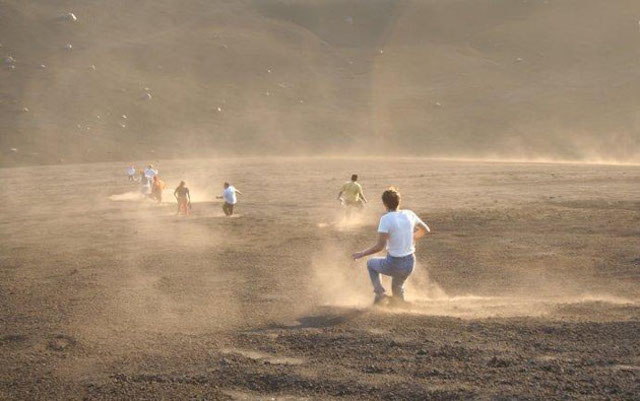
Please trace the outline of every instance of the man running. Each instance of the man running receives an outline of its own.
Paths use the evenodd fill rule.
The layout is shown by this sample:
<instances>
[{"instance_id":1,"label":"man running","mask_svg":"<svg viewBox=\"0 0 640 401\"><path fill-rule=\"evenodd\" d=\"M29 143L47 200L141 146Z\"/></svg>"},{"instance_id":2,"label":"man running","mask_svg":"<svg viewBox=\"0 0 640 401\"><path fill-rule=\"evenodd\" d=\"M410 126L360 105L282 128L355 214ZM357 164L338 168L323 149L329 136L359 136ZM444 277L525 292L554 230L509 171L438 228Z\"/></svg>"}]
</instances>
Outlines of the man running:
<instances>
[{"instance_id":1,"label":"man running","mask_svg":"<svg viewBox=\"0 0 640 401\"><path fill-rule=\"evenodd\" d=\"M378 229L378 240L375 245L366 250L352 254L354 260L379 252L386 247L387 251L387 257L370 258L367 262L367 266L375 294L374 304L378 304L386 298L385 291L380 280L380 273L392 277L392 288L393 300L402 303L404 299L404 283L412 272L415 264L415 240L420 238L430 231L429 227L412 211L399 209L401 197L399 192L392 187L382 193L382 201L387 211L381 218Z\"/></svg>"},{"instance_id":2,"label":"man running","mask_svg":"<svg viewBox=\"0 0 640 401\"><path fill-rule=\"evenodd\" d=\"M162 191L164 190L165 186L165 185L164 181L160 180L157 175L153 177L153 183L152 185L150 198L157 200L159 204L160 203L162 202Z\"/></svg>"},{"instance_id":3,"label":"man running","mask_svg":"<svg viewBox=\"0 0 640 401\"><path fill-rule=\"evenodd\" d=\"M190 203L191 205L189 189L186 186L185 181L181 181L179 185L174 192L174 197L177 199L178 205L177 215L184 214L182 215L188 216L190 213Z\"/></svg>"},{"instance_id":4,"label":"man running","mask_svg":"<svg viewBox=\"0 0 640 401\"><path fill-rule=\"evenodd\" d=\"M226 216L232 216L234 211L234 207L237 203L237 195L242 195L242 192L241 192L227 182L225 182L224 185L223 195L216 198L219 199L224 199L224 203L222 209Z\"/></svg>"},{"instance_id":5,"label":"man running","mask_svg":"<svg viewBox=\"0 0 640 401\"><path fill-rule=\"evenodd\" d=\"M135 176L136 174L136 170L135 165L132 164L128 169L127 172L129 181L131 182L135 182L136 180Z\"/></svg>"},{"instance_id":6,"label":"man running","mask_svg":"<svg viewBox=\"0 0 640 401\"><path fill-rule=\"evenodd\" d=\"M347 207L347 215L350 215L353 208L361 209L365 206L363 205L368 202L363 193L362 186L357 182L358 178L358 174L353 174L351 177L351 181L344 184L341 189L338 195L337 199Z\"/></svg>"},{"instance_id":7,"label":"man running","mask_svg":"<svg viewBox=\"0 0 640 401\"><path fill-rule=\"evenodd\" d=\"M158 174L158 170L154 168L155 167L151 164L149 164L147 168L144 170L144 174L146 179L149 183L150 185L153 181L153 177L157 176Z\"/></svg>"}]
</instances>

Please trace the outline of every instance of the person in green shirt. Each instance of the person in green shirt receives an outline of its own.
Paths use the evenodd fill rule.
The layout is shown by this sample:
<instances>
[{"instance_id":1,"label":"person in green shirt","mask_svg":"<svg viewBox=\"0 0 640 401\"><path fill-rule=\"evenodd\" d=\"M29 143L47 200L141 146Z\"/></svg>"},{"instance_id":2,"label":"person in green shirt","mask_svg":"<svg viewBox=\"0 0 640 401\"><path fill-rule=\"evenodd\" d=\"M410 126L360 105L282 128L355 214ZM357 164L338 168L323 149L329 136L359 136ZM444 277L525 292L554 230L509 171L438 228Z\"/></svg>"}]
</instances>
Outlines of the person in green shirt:
<instances>
[{"instance_id":1,"label":"person in green shirt","mask_svg":"<svg viewBox=\"0 0 640 401\"><path fill-rule=\"evenodd\" d=\"M368 202L366 198L363 193L362 186L357 182L358 178L358 174L353 174L351 177L351 181L344 184L341 189L338 195L338 200L347 207L347 214L349 215L354 208L361 209L365 206L363 205Z\"/></svg>"}]
</instances>

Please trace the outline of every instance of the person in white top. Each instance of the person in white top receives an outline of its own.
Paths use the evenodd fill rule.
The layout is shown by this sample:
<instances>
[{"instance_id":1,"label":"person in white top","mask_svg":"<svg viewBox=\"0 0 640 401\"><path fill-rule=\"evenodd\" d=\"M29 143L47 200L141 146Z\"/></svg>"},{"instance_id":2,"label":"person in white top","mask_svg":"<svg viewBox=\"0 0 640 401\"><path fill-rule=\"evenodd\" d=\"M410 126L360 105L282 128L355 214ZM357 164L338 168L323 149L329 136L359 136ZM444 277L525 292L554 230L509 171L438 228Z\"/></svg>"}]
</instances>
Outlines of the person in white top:
<instances>
[{"instance_id":1,"label":"person in white top","mask_svg":"<svg viewBox=\"0 0 640 401\"><path fill-rule=\"evenodd\" d=\"M135 165L132 164L128 169L127 172L129 181L136 181L135 174L136 176L136 170Z\"/></svg>"},{"instance_id":2,"label":"person in white top","mask_svg":"<svg viewBox=\"0 0 640 401\"><path fill-rule=\"evenodd\" d=\"M380 280L380 274L392 276L392 292L394 300L402 302L404 298L404 283L413 271L415 263L415 240L420 238L430 231L429 227L412 211L399 209L401 197L399 192L394 188L390 188L382 193L382 201L387 211L381 218L378 229L378 242L367 250L355 253L351 256L356 260L382 251L386 245L387 257L370 258L366 263L375 292L374 304L378 304L386 298L385 291Z\"/></svg>"},{"instance_id":3,"label":"person in white top","mask_svg":"<svg viewBox=\"0 0 640 401\"><path fill-rule=\"evenodd\" d=\"M158 175L158 170L154 168L153 164L149 164L147 168L144 170L144 174L147 182L151 185L154 176Z\"/></svg>"},{"instance_id":4,"label":"person in white top","mask_svg":"<svg viewBox=\"0 0 640 401\"><path fill-rule=\"evenodd\" d=\"M216 198L220 199L224 199L223 211L227 217L233 215L234 207L237 203L237 195L242 195L242 192L241 192L227 182L225 182L224 185L223 195Z\"/></svg>"}]
</instances>

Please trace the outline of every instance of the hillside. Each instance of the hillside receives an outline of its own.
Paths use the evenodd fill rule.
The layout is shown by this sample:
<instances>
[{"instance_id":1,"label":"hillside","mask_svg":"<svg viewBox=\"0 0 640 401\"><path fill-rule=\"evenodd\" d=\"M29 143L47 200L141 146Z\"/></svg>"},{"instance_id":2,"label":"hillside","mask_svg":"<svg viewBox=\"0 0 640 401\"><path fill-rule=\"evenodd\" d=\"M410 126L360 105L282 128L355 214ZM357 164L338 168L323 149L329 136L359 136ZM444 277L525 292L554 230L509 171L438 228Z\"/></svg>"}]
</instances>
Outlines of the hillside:
<instances>
[{"instance_id":1,"label":"hillside","mask_svg":"<svg viewBox=\"0 0 640 401\"><path fill-rule=\"evenodd\" d=\"M48 163L267 154L383 154L464 157L541 158L640 161L640 73L637 67L640 57L640 2L628 0L601 1L593 0L435 0L413 1L369 0L251 0L229 1L192 0L87 1L0 0L0 54L4 60L0 70L0 166Z\"/></svg>"}]
</instances>

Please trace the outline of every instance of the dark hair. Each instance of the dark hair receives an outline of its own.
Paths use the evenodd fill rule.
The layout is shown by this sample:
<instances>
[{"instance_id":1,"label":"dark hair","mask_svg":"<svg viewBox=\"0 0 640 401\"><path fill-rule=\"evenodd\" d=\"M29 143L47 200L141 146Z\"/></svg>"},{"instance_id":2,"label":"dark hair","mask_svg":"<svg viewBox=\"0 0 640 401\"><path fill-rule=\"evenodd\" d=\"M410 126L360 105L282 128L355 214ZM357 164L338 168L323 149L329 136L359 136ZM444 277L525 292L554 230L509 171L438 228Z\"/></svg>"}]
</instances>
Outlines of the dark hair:
<instances>
[{"instance_id":1,"label":"dark hair","mask_svg":"<svg viewBox=\"0 0 640 401\"><path fill-rule=\"evenodd\" d=\"M389 210L393 211L397 210L400 203L401 197L400 193L393 187L391 187L382 193L382 202Z\"/></svg>"},{"instance_id":2,"label":"dark hair","mask_svg":"<svg viewBox=\"0 0 640 401\"><path fill-rule=\"evenodd\" d=\"M224 186L225 188L230 186L231 185L227 182L224 182Z\"/></svg>"},{"instance_id":3,"label":"dark hair","mask_svg":"<svg viewBox=\"0 0 640 401\"><path fill-rule=\"evenodd\" d=\"M357 181L358 180L358 176L357 174L353 174L351 177L352 182L353 181Z\"/></svg>"}]
</instances>

